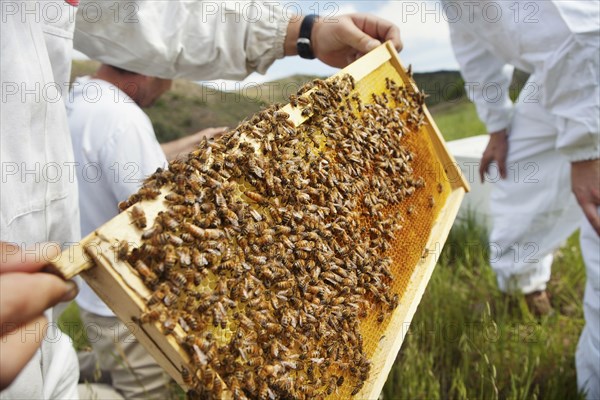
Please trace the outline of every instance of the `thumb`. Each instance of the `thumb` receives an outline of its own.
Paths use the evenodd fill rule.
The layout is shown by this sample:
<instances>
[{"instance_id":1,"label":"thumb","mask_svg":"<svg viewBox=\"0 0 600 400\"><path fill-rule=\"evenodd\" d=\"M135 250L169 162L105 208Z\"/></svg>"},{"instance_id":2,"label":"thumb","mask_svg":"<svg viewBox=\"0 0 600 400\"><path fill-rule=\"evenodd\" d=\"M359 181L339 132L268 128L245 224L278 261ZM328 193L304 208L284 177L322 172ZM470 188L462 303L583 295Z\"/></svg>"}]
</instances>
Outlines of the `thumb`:
<instances>
[{"instance_id":1,"label":"thumb","mask_svg":"<svg viewBox=\"0 0 600 400\"><path fill-rule=\"evenodd\" d=\"M340 35L345 44L351 47L361 53L367 53L382 44L379 40L373 38L361 30L356 26L351 19L347 24L344 24L344 28Z\"/></svg>"}]
</instances>

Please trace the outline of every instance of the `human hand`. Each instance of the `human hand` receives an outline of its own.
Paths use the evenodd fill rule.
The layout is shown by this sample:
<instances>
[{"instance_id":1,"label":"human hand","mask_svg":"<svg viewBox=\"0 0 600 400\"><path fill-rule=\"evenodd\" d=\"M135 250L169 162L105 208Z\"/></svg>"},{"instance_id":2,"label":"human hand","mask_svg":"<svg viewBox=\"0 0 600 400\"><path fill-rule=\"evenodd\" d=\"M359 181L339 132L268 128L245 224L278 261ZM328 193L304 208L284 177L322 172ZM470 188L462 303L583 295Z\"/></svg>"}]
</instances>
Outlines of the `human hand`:
<instances>
[{"instance_id":1,"label":"human hand","mask_svg":"<svg viewBox=\"0 0 600 400\"><path fill-rule=\"evenodd\" d=\"M195 150L199 143L206 138L208 140L215 139L228 131L228 127L215 127L211 128L207 128L198 132L173 141L161 144L161 147L165 155L168 160L173 160L182 154L187 154Z\"/></svg>"},{"instance_id":2,"label":"human hand","mask_svg":"<svg viewBox=\"0 0 600 400\"><path fill-rule=\"evenodd\" d=\"M341 68L346 66L361 56L372 50L383 42L391 40L396 50L400 51L402 47L399 28L391 22L375 16L361 13L343 15L335 19L317 18L313 26L311 36L311 44L314 55L323 62L331 66ZM302 18L296 18L291 21L288 27L285 45L285 55L297 55L296 44L299 33Z\"/></svg>"},{"instance_id":3,"label":"human hand","mask_svg":"<svg viewBox=\"0 0 600 400\"><path fill-rule=\"evenodd\" d=\"M490 164L495 161L499 169L500 175L502 179L506 179L506 161L508 150L508 137L506 129L489 134L491 135L487 146L482 156L480 163L479 172L481 181L483 184L485 175L488 171Z\"/></svg>"},{"instance_id":4,"label":"human hand","mask_svg":"<svg viewBox=\"0 0 600 400\"><path fill-rule=\"evenodd\" d=\"M77 287L73 281L65 281L52 274L40 272L47 262L57 257L61 249L56 245L39 246L39 251L33 252L29 251L22 253L18 246L0 241L0 391L8 387L31 358L42 343L48 321L44 315L44 311L60 302L73 300L77 293Z\"/></svg>"},{"instance_id":5,"label":"human hand","mask_svg":"<svg viewBox=\"0 0 600 400\"><path fill-rule=\"evenodd\" d=\"M227 127L210 127L212 128L207 128L200 131L190 136L194 139L196 146L205 138L208 140L216 139L218 138L230 129Z\"/></svg>"},{"instance_id":6,"label":"human hand","mask_svg":"<svg viewBox=\"0 0 600 400\"><path fill-rule=\"evenodd\" d=\"M344 67L378 46L383 42L390 40L399 52L402 48L399 28L391 22L375 16L366 14L349 14L340 16L335 22L324 19L317 19L314 25L311 38L314 55L320 60L333 67Z\"/></svg>"},{"instance_id":7,"label":"human hand","mask_svg":"<svg viewBox=\"0 0 600 400\"><path fill-rule=\"evenodd\" d=\"M571 163L571 180L572 190L576 198L586 217L599 236L600 236L600 217L598 211L600 204L600 159L585 161Z\"/></svg>"}]
</instances>

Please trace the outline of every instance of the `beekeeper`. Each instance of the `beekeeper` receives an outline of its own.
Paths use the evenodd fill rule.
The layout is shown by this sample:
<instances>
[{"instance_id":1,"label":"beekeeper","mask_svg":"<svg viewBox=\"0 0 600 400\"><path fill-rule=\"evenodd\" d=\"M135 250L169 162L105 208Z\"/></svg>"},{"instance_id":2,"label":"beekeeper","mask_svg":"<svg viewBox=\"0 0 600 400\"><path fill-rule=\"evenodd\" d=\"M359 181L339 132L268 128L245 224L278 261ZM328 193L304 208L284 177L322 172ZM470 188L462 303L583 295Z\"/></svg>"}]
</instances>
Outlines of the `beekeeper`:
<instances>
[{"instance_id":1,"label":"beekeeper","mask_svg":"<svg viewBox=\"0 0 600 400\"><path fill-rule=\"evenodd\" d=\"M220 78L240 79L254 71L263 72L278 58L299 53L304 58L316 57L332 66L343 66L389 38L399 50L401 46L398 27L377 17L357 14L324 18L288 18L288 11L268 2L166 2L124 1L100 2L68 0L56 1L1 2L1 72L2 84L0 164L2 168L0 239L22 247L52 241L65 245L79 240L79 216L71 143L62 98L70 70L72 44L91 57L132 71L165 78L209 79ZM55 325L50 325L52 335L43 336L29 326L41 321L41 310L63 299L72 298L74 294L69 286L33 272L25 276L10 271L19 270L38 271L42 262L4 257L16 246L2 246L0 314L1 319L0 380L3 398L76 398L77 368L74 353L64 335L60 335ZM44 253L46 258L54 256L51 249ZM23 283L33 281L36 285L29 287ZM41 344L41 350L31 352Z\"/></svg>"},{"instance_id":2,"label":"beekeeper","mask_svg":"<svg viewBox=\"0 0 600 400\"><path fill-rule=\"evenodd\" d=\"M443 8L449 25L455 55L460 65L468 96L476 105L478 114L490 133L490 140L481 160L480 176L494 182L490 206L493 222L490 238L491 264L496 273L500 289L506 292L519 291L524 292L533 311L542 314L551 310L545 288L549 279L553 251L582 224L581 245L587 270L587 283L584 300L586 323L577 351L577 367L579 387L588 391L588 398L600 398L600 303L600 264L598 259L600 226L598 207L600 203L599 100L599 33L600 16L597 2L580 1L490 2L444 1ZM529 73L530 77L514 105L508 96L514 67ZM587 218L583 220L581 209Z\"/></svg>"}]
</instances>

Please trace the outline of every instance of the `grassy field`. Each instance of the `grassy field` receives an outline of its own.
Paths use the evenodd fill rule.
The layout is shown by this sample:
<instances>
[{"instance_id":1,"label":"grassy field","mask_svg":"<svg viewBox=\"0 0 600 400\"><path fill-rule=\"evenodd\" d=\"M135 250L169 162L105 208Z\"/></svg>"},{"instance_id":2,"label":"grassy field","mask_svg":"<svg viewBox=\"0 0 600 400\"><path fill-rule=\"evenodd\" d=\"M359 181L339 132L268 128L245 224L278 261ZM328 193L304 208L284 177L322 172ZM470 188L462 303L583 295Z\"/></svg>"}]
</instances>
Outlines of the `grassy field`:
<instances>
[{"instance_id":1,"label":"grassy field","mask_svg":"<svg viewBox=\"0 0 600 400\"><path fill-rule=\"evenodd\" d=\"M485 231L467 221L454 226L406 337L383 391L384 399L575 399L580 397L577 392L574 359L576 343L583 324L581 301L585 279L585 274L575 234L557 255L549 288L555 310L555 315L538 320L529 313L523 297L509 298L498 291L493 273L487 261Z\"/></svg>"},{"instance_id":2,"label":"grassy field","mask_svg":"<svg viewBox=\"0 0 600 400\"><path fill-rule=\"evenodd\" d=\"M463 221L454 226L408 332L383 391L384 399L578 399L573 354L584 322L581 302L585 280L585 273L575 234L556 255L549 289L556 313L548 318L536 319L530 314L522 297L508 298L498 291L493 273L487 260L486 233L471 221ZM154 120L155 126L164 124L161 140L180 136L181 119L190 118L188 134L207 122L198 116L188 117L198 110L203 110L210 123L204 126L225 125L235 126L235 122L257 110L262 104L233 97L229 106L220 96L237 95L212 93L198 100L197 88L176 87L158 106ZM465 101L434 104L431 111L447 141L484 133L486 129L477 119L474 107ZM88 345L78 323L77 308L73 304L62 318L63 325L74 338L76 347L83 348ZM172 120L179 120L178 130L168 131ZM169 109L171 114L169 120L165 114Z\"/></svg>"}]
</instances>

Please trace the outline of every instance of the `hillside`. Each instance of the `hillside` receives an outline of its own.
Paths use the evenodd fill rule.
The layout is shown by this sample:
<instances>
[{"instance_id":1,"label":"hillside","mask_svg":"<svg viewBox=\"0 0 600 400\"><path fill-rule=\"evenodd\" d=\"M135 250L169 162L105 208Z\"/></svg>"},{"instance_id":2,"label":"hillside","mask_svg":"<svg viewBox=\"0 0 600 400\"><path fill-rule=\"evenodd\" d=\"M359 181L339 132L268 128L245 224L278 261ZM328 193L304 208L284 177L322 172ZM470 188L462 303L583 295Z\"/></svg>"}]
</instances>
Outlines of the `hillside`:
<instances>
[{"instance_id":1,"label":"hillside","mask_svg":"<svg viewBox=\"0 0 600 400\"><path fill-rule=\"evenodd\" d=\"M296 75L267 83L247 85L236 92L224 92L213 86L204 86L183 80L176 80L172 89L160 98L152 108L145 110L152 121L159 141L164 142L184 136L212 126L226 126L233 127L265 106L274 103L286 103L290 94L294 93L305 83L318 77L303 75ZM418 85L428 96L426 101L436 119L449 119L452 124L439 126L443 133L449 132L447 138L484 133L484 129L477 119L473 106L467 102L464 91L462 78L457 71L441 71L430 73L416 73L414 77ZM73 61L72 77L91 74L96 70L98 63L91 61Z\"/></svg>"}]
</instances>

